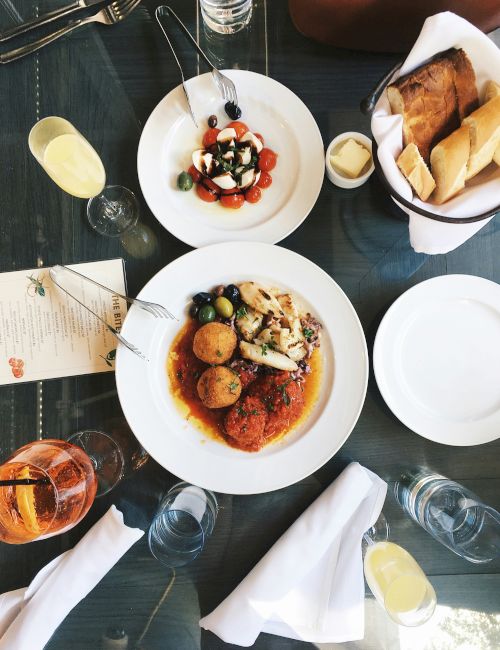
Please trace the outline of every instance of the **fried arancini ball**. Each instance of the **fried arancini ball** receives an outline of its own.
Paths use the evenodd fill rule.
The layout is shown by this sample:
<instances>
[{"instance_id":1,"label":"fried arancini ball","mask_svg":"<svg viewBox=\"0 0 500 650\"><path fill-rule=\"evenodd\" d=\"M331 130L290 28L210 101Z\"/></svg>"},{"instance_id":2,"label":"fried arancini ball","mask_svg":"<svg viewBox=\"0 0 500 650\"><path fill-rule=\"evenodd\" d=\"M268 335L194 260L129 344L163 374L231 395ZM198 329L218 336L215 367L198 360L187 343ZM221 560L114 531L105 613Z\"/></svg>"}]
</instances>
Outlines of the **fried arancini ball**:
<instances>
[{"instance_id":1,"label":"fried arancini ball","mask_svg":"<svg viewBox=\"0 0 500 650\"><path fill-rule=\"evenodd\" d=\"M230 359L237 345L237 338L236 334L229 326L222 323L212 322L204 325L196 332L193 342L193 352L198 358L206 363L213 365L223 364Z\"/></svg>"},{"instance_id":2,"label":"fried arancini ball","mask_svg":"<svg viewBox=\"0 0 500 650\"><path fill-rule=\"evenodd\" d=\"M207 407L212 409L230 406L236 402L240 396L242 388L240 380L237 374L225 366L215 366L204 371L198 381L197 388L198 394L203 404Z\"/></svg>"}]
</instances>

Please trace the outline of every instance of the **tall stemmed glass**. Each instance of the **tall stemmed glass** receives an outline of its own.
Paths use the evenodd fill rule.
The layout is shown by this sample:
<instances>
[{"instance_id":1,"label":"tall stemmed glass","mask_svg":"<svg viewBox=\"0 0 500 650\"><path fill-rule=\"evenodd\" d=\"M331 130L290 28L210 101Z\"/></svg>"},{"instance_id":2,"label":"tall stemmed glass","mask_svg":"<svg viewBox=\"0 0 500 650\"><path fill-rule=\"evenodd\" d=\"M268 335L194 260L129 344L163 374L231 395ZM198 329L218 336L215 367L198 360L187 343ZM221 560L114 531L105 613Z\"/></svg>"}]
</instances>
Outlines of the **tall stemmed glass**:
<instances>
[{"instance_id":1,"label":"tall stemmed glass","mask_svg":"<svg viewBox=\"0 0 500 650\"><path fill-rule=\"evenodd\" d=\"M402 547L388 540L389 536L389 527L383 514L381 515L374 526L366 532L363 538L364 567L365 577L369 587L378 602L395 622L401 625L411 627L423 624L432 616L436 605L436 594L431 584L414 558Z\"/></svg>"},{"instance_id":2,"label":"tall stemmed glass","mask_svg":"<svg viewBox=\"0 0 500 650\"><path fill-rule=\"evenodd\" d=\"M53 115L42 119L32 127L28 140L31 153L50 177L61 189L78 198L88 198L87 214L90 225L100 234L108 236L120 236L135 226L138 220L139 204L134 194L126 188L118 185L106 185L106 174L101 159L93 147L68 120Z\"/></svg>"}]
</instances>

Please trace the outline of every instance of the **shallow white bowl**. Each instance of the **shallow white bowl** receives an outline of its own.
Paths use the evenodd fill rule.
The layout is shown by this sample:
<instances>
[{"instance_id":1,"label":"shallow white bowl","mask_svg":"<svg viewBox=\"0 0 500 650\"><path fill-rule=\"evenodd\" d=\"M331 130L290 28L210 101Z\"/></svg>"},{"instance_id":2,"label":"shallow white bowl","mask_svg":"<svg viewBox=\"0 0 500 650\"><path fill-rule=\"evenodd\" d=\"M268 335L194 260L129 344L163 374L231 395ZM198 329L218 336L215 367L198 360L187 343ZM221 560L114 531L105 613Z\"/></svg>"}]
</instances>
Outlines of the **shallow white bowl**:
<instances>
[{"instance_id":1,"label":"shallow white bowl","mask_svg":"<svg viewBox=\"0 0 500 650\"><path fill-rule=\"evenodd\" d=\"M345 132L335 137L331 142L326 151L325 160L326 173L330 181L339 187L346 189L351 189L356 188L365 183L374 171L373 155L372 157L370 167L365 173L358 177L353 179L348 178L338 173L333 167L330 160L332 151L338 144L351 138L355 140L367 148L372 155L372 142L370 138L363 134L358 132Z\"/></svg>"}]
</instances>

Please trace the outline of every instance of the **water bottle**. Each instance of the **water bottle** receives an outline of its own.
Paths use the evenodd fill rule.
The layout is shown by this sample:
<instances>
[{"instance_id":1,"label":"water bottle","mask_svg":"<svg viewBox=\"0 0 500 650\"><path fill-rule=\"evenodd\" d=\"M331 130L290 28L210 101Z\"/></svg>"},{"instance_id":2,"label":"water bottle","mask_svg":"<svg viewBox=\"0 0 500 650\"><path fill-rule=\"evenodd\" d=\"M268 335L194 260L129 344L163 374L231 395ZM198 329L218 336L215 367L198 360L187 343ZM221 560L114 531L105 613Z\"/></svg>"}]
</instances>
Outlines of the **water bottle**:
<instances>
[{"instance_id":1,"label":"water bottle","mask_svg":"<svg viewBox=\"0 0 500 650\"><path fill-rule=\"evenodd\" d=\"M404 473L396 483L394 490L396 499L403 509L419 524L437 540L458 555L473 563L487 563L500 556L500 513L493 508L485 504L473 493L462 485L443 476L422 468Z\"/></svg>"}]
</instances>

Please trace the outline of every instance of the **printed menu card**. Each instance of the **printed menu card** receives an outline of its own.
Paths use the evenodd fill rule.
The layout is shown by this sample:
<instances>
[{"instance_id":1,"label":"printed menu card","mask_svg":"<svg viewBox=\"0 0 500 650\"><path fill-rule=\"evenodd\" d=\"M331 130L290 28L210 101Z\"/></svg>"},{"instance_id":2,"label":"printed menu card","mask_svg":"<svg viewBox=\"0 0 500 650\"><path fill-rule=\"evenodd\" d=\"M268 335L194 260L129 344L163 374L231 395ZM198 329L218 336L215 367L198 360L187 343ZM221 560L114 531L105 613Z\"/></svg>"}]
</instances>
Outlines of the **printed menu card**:
<instances>
[{"instance_id":1,"label":"printed menu card","mask_svg":"<svg viewBox=\"0 0 500 650\"><path fill-rule=\"evenodd\" d=\"M117 341L110 331L91 313L52 282L48 267L28 270L0 273L0 385L103 372L114 370L114 363ZM104 290L67 272L58 283L119 331L127 311L127 302L112 293ZM124 265L122 258L104 261L67 265L72 269L119 293L126 295Z\"/></svg>"}]
</instances>

